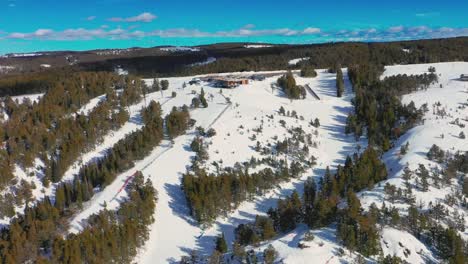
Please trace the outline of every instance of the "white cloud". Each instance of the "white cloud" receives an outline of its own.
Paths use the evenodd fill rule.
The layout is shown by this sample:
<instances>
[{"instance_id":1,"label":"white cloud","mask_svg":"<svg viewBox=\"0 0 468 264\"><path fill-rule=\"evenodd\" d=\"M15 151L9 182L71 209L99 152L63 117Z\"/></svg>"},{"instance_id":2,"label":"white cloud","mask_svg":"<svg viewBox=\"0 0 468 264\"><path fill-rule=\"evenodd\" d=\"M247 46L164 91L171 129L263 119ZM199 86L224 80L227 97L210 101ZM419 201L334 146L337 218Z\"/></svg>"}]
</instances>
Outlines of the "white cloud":
<instances>
[{"instance_id":1,"label":"white cloud","mask_svg":"<svg viewBox=\"0 0 468 264\"><path fill-rule=\"evenodd\" d=\"M148 12L145 12L141 14L133 17L124 18L120 17L114 17L109 19L109 21L116 22L144 22L148 23L151 22L157 18L158 17L153 14Z\"/></svg>"},{"instance_id":2,"label":"white cloud","mask_svg":"<svg viewBox=\"0 0 468 264\"><path fill-rule=\"evenodd\" d=\"M94 16L90 16L85 19L88 21L92 21L96 19L98 17Z\"/></svg>"},{"instance_id":3,"label":"white cloud","mask_svg":"<svg viewBox=\"0 0 468 264\"><path fill-rule=\"evenodd\" d=\"M388 28L388 30L387 31L391 33L395 33L400 32L405 28L402 26L397 26L393 27Z\"/></svg>"},{"instance_id":4,"label":"white cloud","mask_svg":"<svg viewBox=\"0 0 468 264\"><path fill-rule=\"evenodd\" d=\"M279 28L275 29L256 29L252 26L247 26L237 29L225 31L208 32L195 29L178 28L159 30L161 29L146 31L138 30L134 27L120 28L109 28L101 26L95 29L88 29L82 28L68 29L61 31L56 31L49 29L39 29L33 32L27 33L22 32L4 33L3 39L19 39L32 40L36 39L51 40L80 40L103 39L126 39L152 37L171 38L200 38L209 37L232 38L272 36L291 37L308 37L322 41L347 41L353 40L372 41L413 39L430 38L438 38L462 36L468 36L468 28L451 28L447 27L433 28L426 26L408 27L400 26L383 29L370 28L366 29L350 30L346 30L324 31L319 28L309 27L302 29Z\"/></svg>"}]
</instances>

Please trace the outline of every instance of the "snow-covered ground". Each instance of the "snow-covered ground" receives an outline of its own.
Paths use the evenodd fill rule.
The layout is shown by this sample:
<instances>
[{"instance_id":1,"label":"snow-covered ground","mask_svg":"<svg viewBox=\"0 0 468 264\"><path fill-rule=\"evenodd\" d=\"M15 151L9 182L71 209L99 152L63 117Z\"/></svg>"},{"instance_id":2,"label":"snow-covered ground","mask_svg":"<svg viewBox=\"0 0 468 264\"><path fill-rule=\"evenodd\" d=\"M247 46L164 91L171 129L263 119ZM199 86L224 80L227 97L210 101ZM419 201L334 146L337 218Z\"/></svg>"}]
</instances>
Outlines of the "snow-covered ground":
<instances>
[{"instance_id":1,"label":"snow-covered ground","mask_svg":"<svg viewBox=\"0 0 468 264\"><path fill-rule=\"evenodd\" d=\"M301 126L307 133L313 134L318 147L309 149L317 159L317 165L305 173L298 179L283 183L264 195L243 203L227 217L219 217L212 226L203 229L191 217L181 186L181 177L194 155L190 148L190 143L196 135L194 129L172 141L166 139L144 159L137 162L134 167L118 176L115 181L95 195L70 222L70 233L79 232L86 224L86 218L105 208L116 209L127 193L119 191L126 179L136 171L141 171L145 177L151 179L158 193L158 200L149 238L137 256L136 263L158 263L177 262L181 257L196 249L201 255L209 255L213 250L215 237L223 232L229 246L234 239L233 229L242 223L252 222L257 214L264 215L269 208L276 205L277 199L287 196L294 190L302 192L303 181L309 177L322 177L327 166L334 168L345 161L346 156L357 151L359 144L363 150L367 141L356 142L353 135L346 136L344 130L348 113L354 110L351 101L353 95L346 69L343 69L346 88L345 97L336 98L336 76L320 69L316 78L296 78L298 85L308 84L322 100L316 100L309 93L305 100L288 100L272 85L282 72L277 71L278 76L271 77L232 89L214 88L203 82L199 85L188 85L184 90L183 85L194 77L169 78L170 90L148 94L146 99L130 107L130 120L119 129L106 135L101 143L80 157L65 174L63 180L71 180L81 166L103 156L116 142L143 125L139 110L152 99L161 103L164 114L168 114L172 108L190 104L192 99L204 89L209 104L208 108L191 110L191 117L197 121L196 126L215 129L216 135L209 139L209 163L222 160L223 166L230 166L260 155L253 149L257 140L262 144L273 143L272 138L276 136L280 139L287 137L286 129L279 124L279 120L284 120L288 128ZM458 118L461 123L468 125L468 111L462 106L468 102L468 84L457 80L461 73L468 73L468 63L450 63L394 66L387 67L383 77L401 73L416 74L427 72L429 66L435 66L440 83L426 90L403 96L403 103L414 101L417 107L428 102L429 111L426 115L424 124L410 130L396 142L395 147L382 156L389 170L389 182L399 187L404 183L401 178L402 170L407 162L414 171L419 163L436 165L426 159L426 154L433 143L445 150L468 150L468 140L457 137L464 128L449 123ZM315 237L314 241L306 242L307 248L299 249L298 244L309 229L302 224L294 230L262 244L257 250L263 250L269 243L275 247L284 263L349 263L356 256L343 248L336 239L334 226L311 231ZM381 232L381 243L384 254L398 255L410 263L422 263L436 260L427 247L407 232L386 227ZM431 186L429 192L414 191L418 201L422 201L427 206L429 202L442 201L446 194L450 193L453 186L438 189ZM362 192L360 196L363 207L367 207L373 202L379 205L384 201L383 188L385 182L377 185L374 189ZM87 114L106 97L102 95L93 99L79 111ZM432 105L437 102L449 113L447 117L441 118L433 113ZM296 111L303 119L278 115L278 111L281 106L287 111ZM321 125L318 129L309 125L310 121L316 118L320 120ZM407 155L399 155L400 147L409 142ZM22 171L19 167L16 172L19 178L26 178L30 171ZM222 75L248 75L252 73L227 73ZM169 47L166 51L178 51L181 47ZM261 124L263 128L261 133L253 133ZM404 211L405 205L394 204ZM177 92L176 98L171 98L171 92ZM151 85L153 80L148 78L147 84ZM43 194L52 194L49 189Z\"/></svg>"},{"instance_id":2,"label":"snow-covered ground","mask_svg":"<svg viewBox=\"0 0 468 264\"><path fill-rule=\"evenodd\" d=\"M268 78L264 81L250 84L231 90L223 90L224 95L231 98L233 105L212 126L218 134L213 138L209 149L210 161L222 159L225 166L245 161L256 154L252 147L256 143L248 138L252 135L248 131L258 126L265 115L274 115L274 122L265 123L262 135L256 138L261 142L265 142L281 132L277 125L280 119L284 119L288 126L302 126L305 131L311 131L316 128L307 126L307 122L316 117L320 119L321 125L318 136L318 148L312 150L312 154L318 158L316 167L304 174L301 179L286 183L251 202L245 202L227 218L219 218L213 226L203 231L190 216L180 184L181 173L185 172L193 154L187 149L193 135L188 135L175 139L174 147L143 171L145 176L150 176L159 194L157 208L155 215L156 222L151 228L150 238L137 258L137 263L160 263L178 261L181 256L189 254L191 250L196 250L203 254L210 254L214 247L214 237L223 231L229 244L233 241L233 230L238 224L253 221L256 214L265 214L269 207L275 206L277 198L290 194L293 190L302 188L301 182L309 176L321 177L327 165L332 166L343 163L346 155L356 151L356 144L352 137L344 136L344 129L347 113L353 109L350 102L352 96L349 82L346 79L347 93L344 98L335 97L335 75L320 69L318 78L311 79L296 77L299 84L309 84L323 100L317 101L310 96L304 100L291 101L281 96L276 90L272 92L271 83L276 81L277 77ZM296 249L280 250L280 257L294 259L307 252L310 258L319 250L311 246L311 249L300 252ZM202 124L207 125L223 108L213 111L209 109L194 113L194 117ZM280 117L277 113L280 106L290 111L294 110L300 115L304 116L305 121L287 117ZM215 95L215 104L222 104L223 99ZM335 247L337 243L325 241L327 247ZM211 91L209 87L204 90Z\"/></svg>"},{"instance_id":3,"label":"snow-covered ground","mask_svg":"<svg viewBox=\"0 0 468 264\"><path fill-rule=\"evenodd\" d=\"M258 44L251 44L249 45L244 45L245 48L267 48L272 47L272 45Z\"/></svg>"},{"instance_id":4,"label":"snow-covered ground","mask_svg":"<svg viewBox=\"0 0 468 264\"><path fill-rule=\"evenodd\" d=\"M211 63L216 62L217 59L214 57L208 57L205 61L194 63L187 66L191 67L198 66L206 65Z\"/></svg>"},{"instance_id":5,"label":"snow-covered ground","mask_svg":"<svg viewBox=\"0 0 468 264\"><path fill-rule=\"evenodd\" d=\"M201 51L199 50L201 49L192 47L176 46L172 46L170 47L164 47L160 48L161 51L174 52L196 52Z\"/></svg>"},{"instance_id":6,"label":"snow-covered ground","mask_svg":"<svg viewBox=\"0 0 468 264\"><path fill-rule=\"evenodd\" d=\"M35 94L28 94L24 95L14 96L11 97L13 101L20 103L21 103L26 99L30 100L32 102L30 103L38 102L40 99L44 94L45 93L39 93Z\"/></svg>"},{"instance_id":7,"label":"snow-covered ground","mask_svg":"<svg viewBox=\"0 0 468 264\"><path fill-rule=\"evenodd\" d=\"M309 58L311 57L302 57L304 58L299 58L290 60L288 63L290 65L296 65L300 62L307 60L311 59Z\"/></svg>"},{"instance_id":8,"label":"snow-covered ground","mask_svg":"<svg viewBox=\"0 0 468 264\"><path fill-rule=\"evenodd\" d=\"M463 131L467 134L468 116L468 83L459 81L460 75L468 72L468 63L464 62L387 66L382 78L398 74L421 74L427 72L430 66L435 67L440 82L427 89L403 96L402 101L407 104L413 101L418 108L426 102L429 110L424 117L424 123L411 129L396 142L395 147L382 156L389 172L389 179L381 183L374 189L362 192L360 196L363 207L367 208L374 202L379 208L384 201L387 206L394 206L400 209L400 213L405 214L408 204L404 203L391 203L386 197L383 189L387 182L400 188L405 189L402 177L403 171L407 164L412 171L416 170L420 164L424 164L427 169L438 166L436 162L428 160L426 154L434 143L445 151L468 151L468 140L459 137L459 133ZM448 206L445 202L445 197L461 187L454 180L451 185L437 188L432 185L426 193L413 187L413 193L416 199L416 203L426 209L430 203L435 204L440 201L451 213L455 211L465 216L465 226L468 226L468 214L467 210L457 205ZM388 235L392 237L407 237L407 241L415 240L405 231L385 230L383 235ZM414 250L411 250L414 257L402 258L412 263L425 263L424 257L432 258L426 254L419 255L420 259L415 259ZM401 257L404 248L396 246L390 246L389 251L383 251L394 253ZM446 110L447 116L443 117L437 114L437 106L433 106L440 101L439 110ZM409 148L405 156L400 153L401 146L409 142ZM468 239L468 231L460 232L463 238ZM452 124L457 118L464 127ZM404 245L412 244L416 248L416 243L408 242ZM396 241L403 241L402 238Z\"/></svg>"},{"instance_id":9,"label":"snow-covered ground","mask_svg":"<svg viewBox=\"0 0 468 264\"><path fill-rule=\"evenodd\" d=\"M422 243L415 237L407 232L387 227L382 230L381 239L381 247L384 255L389 255L393 256L395 255L408 262L409 263L436 263L437 259L434 257L432 252L428 250L426 246Z\"/></svg>"},{"instance_id":10,"label":"snow-covered ground","mask_svg":"<svg viewBox=\"0 0 468 264\"><path fill-rule=\"evenodd\" d=\"M7 73L15 69L17 68L15 66L5 65L0 65L0 73Z\"/></svg>"},{"instance_id":11,"label":"snow-covered ground","mask_svg":"<svg viewBox=\"0 0 468 264\"><path fill-rule=\"evenodd\" d=\"M446 63L392 66L387 67L382 77L400 74L421 74L426 72L430 66L434 66L439 76L439 82L428 89L420 91L403 96L402 102L407 104L413 101L417 108L427 102L429 110L424 117L424 123L410 130L397 141L394 148L387 152L383 157L389 171L389 178L388 182L401 187L404 181L400 178L404 168L408 163L411 170L416 170L419 164L424 164L428 168L436 165L436 163L428 160L426 154L434 143L443 149L454 152L458 150L463 151L468 151L468 140L459 138L459 133L468 131L467 127L463 128L449 123L458 118L461 124L468 125L468 106L463 107L468 101L468 83L459 81L459 76L463 73L468 72L468 63L460 62ZM417 201L423 202L426 206L431 202L443 199L451 188L438 189L431 186L429 192L416 192ZM383 182L382 187L363 193L363 205L369 205L373 202L380 204L383 200ZM443 118L435 114L433 105L438 102L441 104L440 109L445 109L447 116ZM400 155L400 148L408 142L409 148L406 155Z\"/></svg>"}]
</instances>

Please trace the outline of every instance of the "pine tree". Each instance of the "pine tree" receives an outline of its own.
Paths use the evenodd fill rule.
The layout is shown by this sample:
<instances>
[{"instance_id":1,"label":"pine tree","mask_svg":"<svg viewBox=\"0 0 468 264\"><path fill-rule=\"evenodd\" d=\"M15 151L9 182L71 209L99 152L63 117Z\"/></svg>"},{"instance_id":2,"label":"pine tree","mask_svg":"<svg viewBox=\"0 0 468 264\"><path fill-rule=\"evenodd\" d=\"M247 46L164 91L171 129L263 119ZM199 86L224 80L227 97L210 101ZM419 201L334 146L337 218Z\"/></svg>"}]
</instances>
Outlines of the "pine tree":
<instances>
[{"instance_id":1,"label":"pine tree","mask_svg":"<svg viewBox=\"0 0 468 264\"><path fill-rule=\"evenodd\" d=\"M263 258L265 263L268 264L273 264L274 262L277 258L278 257L278 253L274 247L270 244L264 251L263 254Z\"/></svg>"},{"instance_id":2,"label":"pine tree","mask_svg":"<svg viewBox=\"0 0 468 264\"><path fill-rule=\"evenodd\" d=\"M344 83L343 74L341 68L337 68L336 71L336 81L337 97L342 97L342 96L344 92Z\"/></svg>"},{"instance_id":3,"label":"pine tree","mask_svg":"<svg viewBox=\"0 0 468 264\"><path fill-rule=\"evenodd\" d=\"M228 248L227 249L227 244L224 235L224 233L221 234L221 235L216 238L216 248L215 246L216 251L220 252L221 253L226 253Z\"/></svg>"},{"instance_id":4,"label":"pine tree","mask_svg":"<svg viewBox=\"0 0 468 264\"><path fill-rule=\"evenodd\" d=\"M208 106L207 99L206 101L204 89L202 87L201 92L199 98L200 102L203 107L203 108L207 108Z\"/></svg>"},{"instance_id":5,"label":"pine tree","mask_svg":"<svg viewBox=\"0 0 468 264\"><path fill-rule=\"evenodd\" d=\"M160 85L161 83L161 90L167 90L169 87L169 81L167 80L161 80Z\"/></svg>"}]
</instances>

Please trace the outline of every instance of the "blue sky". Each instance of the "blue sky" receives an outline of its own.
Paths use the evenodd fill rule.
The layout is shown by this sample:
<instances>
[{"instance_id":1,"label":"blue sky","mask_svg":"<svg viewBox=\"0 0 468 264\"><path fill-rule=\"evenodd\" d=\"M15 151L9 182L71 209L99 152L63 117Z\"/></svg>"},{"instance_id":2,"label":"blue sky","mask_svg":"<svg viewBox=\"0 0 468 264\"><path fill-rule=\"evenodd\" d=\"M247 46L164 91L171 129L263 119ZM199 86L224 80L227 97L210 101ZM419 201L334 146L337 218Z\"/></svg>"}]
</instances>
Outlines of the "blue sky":
<instances>
[{"instance_id":1,"label":"blue sky","mask_svg":"<svg viewBox=\"0 0 468 264\"><path fill-rule=\"evenodd\" d=\"M462 36L468 35L468 0L424 1L399 0L387 1L366 0L362 1L330 1L290 0L286 1L248 0L184 0L97 0L63 1L41 0L0 0L0 54L18 52L57 50L82 50L104 48L146 47L161 45L195 45L212 43L241 41L279 43L314 43L330 41L377 41Z\"/></svg>"}]
</instances>

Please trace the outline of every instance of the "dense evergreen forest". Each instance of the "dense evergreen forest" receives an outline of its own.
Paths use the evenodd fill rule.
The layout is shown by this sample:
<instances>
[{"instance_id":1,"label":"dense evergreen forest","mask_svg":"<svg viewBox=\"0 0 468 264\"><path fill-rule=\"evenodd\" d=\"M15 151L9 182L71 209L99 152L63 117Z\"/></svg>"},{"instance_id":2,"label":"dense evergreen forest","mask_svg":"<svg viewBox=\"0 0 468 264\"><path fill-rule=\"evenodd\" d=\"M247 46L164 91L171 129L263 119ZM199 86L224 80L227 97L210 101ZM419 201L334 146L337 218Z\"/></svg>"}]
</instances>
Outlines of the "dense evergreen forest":
<instances>
[{"instance_id":1,"label":"dense evergreen forest","mask_svg":"<svg viewBox=\"0 0 468 264\"><path fill-rule=\"evenodd\" d=\"M347 122L346 133L353 132L358 139L366 130L366 135L371 145L379 146L384 152L391 148L391 141L397 138L420 121L424 111L428 111L426 106L421 109L416 109L413 102L407 105L403 105L400 100L401 95L415 91L419 89L427 89L429 85L437 82L437 75L432 73L414 76L400 75L390 77L380 80L379 78L383 71L382 65L368 64L352 65L348 70L349 78L353 86L355 97L353 102L355 110L354 113L349 115Z\"/></svg>"},{"instance_id":2,"label":"dense evergreen forest","mask_svg":"<svg viewBox=\"0 0 468 264\"><path fill-rule=\"evenodd\" d=\"M15 102L8 96L3 98L3 108L8 117L0 129L0 136L6 147L0 153L2 157L1 170L3 174L0 181L1 188L11 179L11 164L17 164L24 167L32 166L35 158L39 157L45 162L45 175L44 180L47 187L49 181L55 182L59 181L65 171L76 159L79 155L96 144L110 130L119 128L122 124L128 120L127 106L141 99L142 81L133 77L120 77L112 73L98 72L79 72L65 74L51 84L51 86L40 100L34 103L29 100L22 102ZM82 114L78 110L93 98L104 94L106 98L88 114ZM124 89L121 94L117 96L116 89Z\"/></svg>"},{"instance_id":3,"label":"dense evergreen forest","mask_svg":"<svg viewBox=\"0 0 468 264\"><path fill-rule=\"evenodd\" d=\"M67 223L63 209L56 206L47 198L39 202L33 207L26 207L24 215L19 216L12 221L9 228L3 228L0 234L0 259L4 264L25 263L31 261L37 263L129 263L136 254L137 250L145 241L148 236L149 226L154 220L153 215L155 208L156 191L149 180L145 183L140 173L134 179L132 184L127 187L129 197L116 212L104 210L97 215L92 216L87 225L79 234L67 234Z\"/></svg>"}]
</instances>

